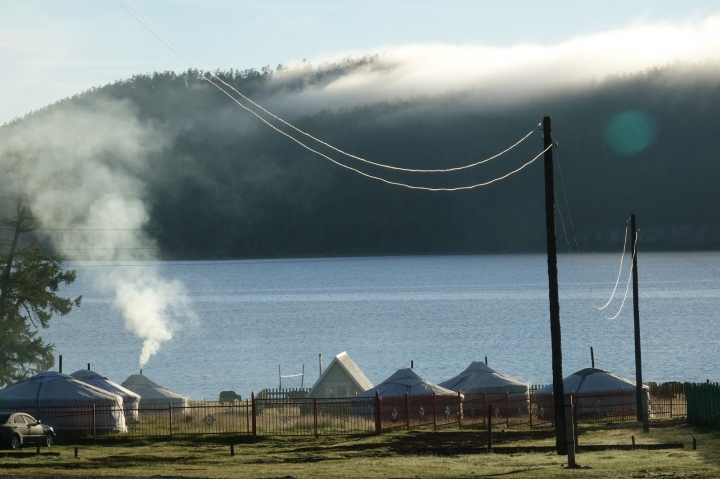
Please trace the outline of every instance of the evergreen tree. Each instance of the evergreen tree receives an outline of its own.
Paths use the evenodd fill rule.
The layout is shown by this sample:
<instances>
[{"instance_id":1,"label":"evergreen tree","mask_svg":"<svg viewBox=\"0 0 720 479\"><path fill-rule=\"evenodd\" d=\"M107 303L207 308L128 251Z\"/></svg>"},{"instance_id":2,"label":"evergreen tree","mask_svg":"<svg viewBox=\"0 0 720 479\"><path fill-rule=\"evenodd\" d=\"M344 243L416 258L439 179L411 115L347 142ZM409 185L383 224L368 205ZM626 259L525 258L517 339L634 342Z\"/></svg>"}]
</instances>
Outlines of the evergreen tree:
<instances>
[{"instance_id":1,"label":"evergreen tree","mask_svg":"<svg viewBox=\"0 0 720 479\"><path fill-rule=\"evenodd\" d=\"M57 295L60 285L74 282L76 275L75 270L64 270L62 259L56 254L46 256L32 234L36 227L32 213L24 196L21 192L12 201L13 215L0 219L4 234L0 237L1 259L0 286L0 388L49 369L54 365L53 344L47 344L39 334L40 328L47 328L54 314L67 315L74 306L80 306L81 296L73 300Z\"/></svg>"}]
</instances>

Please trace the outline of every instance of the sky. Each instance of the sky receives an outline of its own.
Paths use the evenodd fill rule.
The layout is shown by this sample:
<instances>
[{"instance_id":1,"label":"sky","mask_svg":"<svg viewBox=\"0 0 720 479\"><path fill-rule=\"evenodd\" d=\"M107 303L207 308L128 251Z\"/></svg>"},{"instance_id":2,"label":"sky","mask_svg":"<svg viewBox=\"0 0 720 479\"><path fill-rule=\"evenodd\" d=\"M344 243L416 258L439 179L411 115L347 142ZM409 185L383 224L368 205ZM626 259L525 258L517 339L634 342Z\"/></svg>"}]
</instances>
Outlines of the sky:
<instances>
[{"instance_id":1,"label":"sky","mask_svg":"<svg viewBox=\"0 0 720 479\"><path fill-rule=\"evenodd\" d=\"M295 0L236 1L222 0L130 0L176 42L212 69L241 69L293 64L306 60L316 65L323 61L367 54L385 54L412 49L416 52L432 46L442 57L444 47L494 48L497 53L490 60L521 46L526 52L560 50L564 45L595 36L601 43L604 34L632 29L637 37L644 35L639 27L700 29L709 17L720 19L720 7L715 1L610 1L598 2L556 1L493 2L478 0L365 0L361 1ZM188 66L174 55L114 0L0 0L0 55L1 59L0 124L60 99L136 74L167 70L184 71ZM606 54L622 53L624 40L615 38L616 45L606 45ZM489 60L471 55L465 61ZM716 46L706 46L704 56Z\"/></svg>"}]
</instances>

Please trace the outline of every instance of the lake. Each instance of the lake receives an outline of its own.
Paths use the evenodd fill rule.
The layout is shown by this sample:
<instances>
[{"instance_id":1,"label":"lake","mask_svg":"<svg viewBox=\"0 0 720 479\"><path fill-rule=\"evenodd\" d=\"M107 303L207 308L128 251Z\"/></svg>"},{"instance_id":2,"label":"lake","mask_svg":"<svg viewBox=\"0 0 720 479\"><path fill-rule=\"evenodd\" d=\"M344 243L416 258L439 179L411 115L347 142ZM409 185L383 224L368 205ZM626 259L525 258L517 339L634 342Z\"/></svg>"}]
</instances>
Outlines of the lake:
<instances>
[{"instance_id":1,"label":"lake","mask_svg":"<svg viewBox=\"0 0 720 479\"><path fill-rule=\"evenodd\" d=\"M154 263L66 263L77 271L77 282L61 291L66 296L83 294L83 304L66 317L56 317L42 334L63 356L63 372L70 373L91 363L92 369L119 383L138 371L138 358L143 341L126 330L112 290L103 289L98 279L120 268L142 272L144 268L157 269L164 279L183 281L199 320L176 331L143 368L144 374L167 388L195 399L216 398L221 390L234 390L245 397L264 388L278 388L278 366L284 375L300 374L305 366L304 386L311 386L318 377L318 354L322 354L325 367L338 352L346 351L375 385L414 360L415 372L435 383L457 375L473 361L488 357L489 365L502 374L533 384L552 382L547 261L543 254L492 255L158 262ZM640 253L638 263L643 370L644 381L720 381L720 252L682 253ZM617 312L626 290L630 259L627 254L614 301L603 312L595 309L609 300L618 275L620 253L558 256L564 376L591 365L590 346L594 347L596 366L635 380L632 286L622 312L613 320L606 319ZM301 377L283 379L284 387L300 387Z\"/></svg>"}]
</instances>

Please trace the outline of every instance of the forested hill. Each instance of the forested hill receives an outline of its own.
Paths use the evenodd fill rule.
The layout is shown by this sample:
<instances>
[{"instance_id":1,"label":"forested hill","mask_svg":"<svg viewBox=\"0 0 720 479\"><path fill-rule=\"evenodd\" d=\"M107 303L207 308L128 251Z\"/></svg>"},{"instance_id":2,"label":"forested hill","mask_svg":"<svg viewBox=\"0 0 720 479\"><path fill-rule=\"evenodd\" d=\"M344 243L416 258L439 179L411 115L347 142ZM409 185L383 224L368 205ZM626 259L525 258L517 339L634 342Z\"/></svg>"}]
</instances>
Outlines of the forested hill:
<instances>
[{"instance_id":1,"label":"forested hill","mask_svg":"<svg viewBox=\"0 0 720 479\"><path fill-rule=\"evenodd\" d=\"M294 125L343 150L374 161L412 168L445 168L475 162L503 150L538 125L544 116L551 115L560 169L555 166L557 202L563 217L556 222L560 250L567 249L564 230L575 234L581 251L620 250L627 217L637 214L642 249L714 249L720 246L720 67L716 65L678 65L616 76L531 97L490 101L480 89L425 97L392 98L353 105L350 94L341 107L324 107L321 93L312 101L303 96L307 92L322 92L324 87L372 62L372 58L316 69L289 73L270 69L224 72L219 75L241 92L291 119ZM411 190L368 179L321 158L268 128L194 73L165 73L137 76L66 99L0 128L0 141L8 141L15 131L57 118L57 112L91 110L99 105L125 104L140 122L162 135L159 146L146 155L147 168L137 174L150 218L144 228L158 242L163 259L543 251L545 245L543 160L504 180L482 188L449 193ZM519 167L542 150L542 132L538 131L509 154L472 169L437 175L394 172L358 162L313 142L308 144L338 161L389 180L427 186L461 186L486 181ZM108 160L108 170L125 168Z\"/></svg>"}]
</instances>

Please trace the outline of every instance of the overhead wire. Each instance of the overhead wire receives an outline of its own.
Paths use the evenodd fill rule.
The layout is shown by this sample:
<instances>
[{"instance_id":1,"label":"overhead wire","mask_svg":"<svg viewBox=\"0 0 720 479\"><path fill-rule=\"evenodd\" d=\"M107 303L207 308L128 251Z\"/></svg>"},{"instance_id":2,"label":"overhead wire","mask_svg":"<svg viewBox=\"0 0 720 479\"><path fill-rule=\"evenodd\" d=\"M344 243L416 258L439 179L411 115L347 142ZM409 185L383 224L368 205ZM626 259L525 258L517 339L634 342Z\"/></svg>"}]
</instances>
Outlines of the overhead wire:
<instances>
[{"instance_id":1,"label":"overhead wire","mask_svg":"<svg viewBox=\"0 0 720 479\"><path fill-rule=\"evenodd\" d=\"M535 132L534 128L514 144L499 153L480 161L462 166L443 169L420 169L404 168L372 161L363 158L344 151L300 129L271 112L242 93L233 86L225 81L187 51L160 28L129 0L124 0L159 32L173 44L202 68L203 79L206 72L236 93L242 98L268 115L301 134L343 155L356 160L379 167L399 171L419 173L440 173L457 171L474 167L490 161L508 152L523 142ZM166 43L162 42L195 70L200 70ZM134 17L146 28L151 32L153 31L123 5L120 0L116 0L124 9ZM162 41L156 34L155 37Z\"/></svg>"},{"instance_id":2,"label":"overhead wire","mask_svg":"<svg viewBox=\"0 0 720 479\"><path fill-rule=\"evenodd\" d=\"M591 298L594 296L593 288L588 279L578 242L571 211L566 191L563 172L562 171L559 151L553 156L557 165L561 181L561 187L566 208L575 248L580 266L581 274L586 286L590 291ZM571 262L574 268L575 264L571 253ZM558 210L560 210L560 206L558 204ZM568 249L570 250L570 245L568 245Z\"/></svg>"},{"instance_id":3,"label":"overhead wire","mask_svg":"<svg viewBox=\"0 0 720 479\"><path fill-rule=\"evenodd\" d=\"M622 311L627 298L628 293L631 279L632 279L633 266L631 263L630 272L626 286L626 290L621 304L619 309L615 315L606 319L610 320L614 320L619 316ZM638 237L636 234L633 250L633 262L634 264L635 253L637 250L637 243Z\"/></svg>"},{"instance_id":4,"label":"overhead wire","mask_svg":"<svg viewBox=\"0 0 720 479\"><path fill-rule=\"evenodd\" d=\"M719 278L720 278L720 271L719 271L708 265L689 255L688 253L675 251L675 253L679 256L687 260L704 269L711 274Z\"/></svg>"},{"instance_id":5,"label":"overhead wire","mask_svg":"<svg viewBox=\"0 0 720 479\"><path fill-rule=\"evenodd\" d=\"M619 270L614 287L609 300L603 306L599 307L596 306L596 309L600 311L606 308L613 300L618 286L622 271L624 257L626 250L627 237L629 226L626 224L623 248L620 261L620 266Z\"/></svg>"},{"instance_id":6,"label":"overhead wire","mask_svg":"<svg viewBox=\"0 0 720 479\"><path fill-rule=\"evenodd\" d=\"M400 186L410 189L436 192L441 191L447 191L449 192L473 189L479 187L486 186L506 178L520 171L535 161L554 145L552 144L532 159L516 169L506 174L488 181L466 186L447 188L442 188L424 187L388 180L384 178L368 174L350 166L344 164L332 158L327 155L312 148L291 135L272 124L256 112L244 105L231 95L211 80L206 78L207 81L218 88L219 90L244 109L254 115L264 123L279 133L285 136L307 150L341 167L354 172L362 176L395 186Z\"/></svg>"},{"instance_id":7,"label":"overhead wire","mask_svg":"<svg viewBox=\"0 0 720 479\"><path fill-rule=\"evenodd\" d=\"M272 129L290 139L309 151L328 160L337 165L371 179L377 180L391 185L426 191L456 191L476 188L482 186L486 186L520 171L540 157L544 152L510 173L486 182L455 188L435 188L416 186L404 183L391 181L383 178L368 174L340 162L314 149L271 123L255 111L245 105L212 80L206 77L204 71L200 71L203 79L214 86L239 106L255 116ZM214 74L208 71L212 75L224 84L238 93L241 97L283 123L303 134L340 153L372 165L396 170L412 172L431 172L435 173L461 170L482 164L495 158L509 151L529 137L534 130L527 134L520 140L502 152L487 159L464 166L445 169L422 170L401 168L374 162L351 155L328 144L300 130L264 109L243 95ZM116 0L119 5L177 56L193 69L199 71L190 61L178 52L124 5L120 0ZM150 23L180 49L202 66L204 66L188 53L148 19ZM147 19L145 15L133 6L138 13Z\"/></svg>"}]
</instances>

